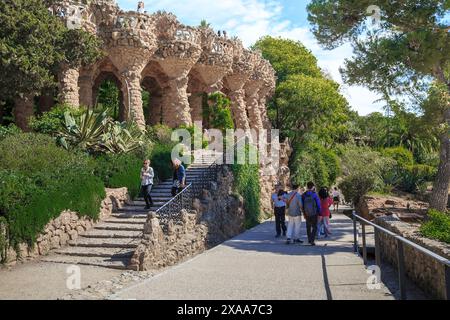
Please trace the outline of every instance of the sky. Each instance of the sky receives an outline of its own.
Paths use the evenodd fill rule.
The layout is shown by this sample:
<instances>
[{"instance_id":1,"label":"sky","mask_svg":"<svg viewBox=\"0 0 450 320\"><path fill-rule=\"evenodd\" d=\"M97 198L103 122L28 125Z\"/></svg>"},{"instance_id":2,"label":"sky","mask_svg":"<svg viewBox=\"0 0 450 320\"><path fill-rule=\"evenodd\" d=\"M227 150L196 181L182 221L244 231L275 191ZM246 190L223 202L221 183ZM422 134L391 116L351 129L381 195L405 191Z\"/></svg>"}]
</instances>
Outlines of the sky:
<instances>
[{"instance_id":1,"label":"sky","mask_svg":"<svg viewBox=\"0 0 450 320\"><path fill-rule=\"evenodd\" d=\"M376 102L380 97L363 86L349 86L343 83L342 78L339 72L339 67L343 65L344 59L352 57L352 49L350 45L346 44L332 51L325 50L318 44L310 30L311 26L307 20L307 14L306 7L310 0L221 0L217 1L205 0L145 0L145 10L150 13L162 10L174 13L183 24L195 26L199 25L201 20L206 19L215 30L226 30L230 36L237 36L243 41L244 45L248 47L255 43L258 39L265 35L278 36L302 42L317 58L320 67L332 76L334 80L341 84L341 92L346 97L353 109L361 115L365 115L377 111L383 112L383 102ZM136 10L138 0L116 0L121 8L127 10Z\"/></svg>"}]
</instances>

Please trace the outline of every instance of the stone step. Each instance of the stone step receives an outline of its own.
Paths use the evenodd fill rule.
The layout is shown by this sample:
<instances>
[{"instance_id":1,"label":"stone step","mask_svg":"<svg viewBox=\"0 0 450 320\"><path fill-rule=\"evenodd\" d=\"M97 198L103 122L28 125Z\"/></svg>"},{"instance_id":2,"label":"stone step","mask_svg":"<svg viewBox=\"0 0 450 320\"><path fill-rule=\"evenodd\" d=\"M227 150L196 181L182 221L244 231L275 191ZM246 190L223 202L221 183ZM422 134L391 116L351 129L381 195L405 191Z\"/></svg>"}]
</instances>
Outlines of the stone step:
<instances>
[{"instance_id":1,"label":"stone step","mask_svg":"<svg viewBox=\"0 0 450 320\"><path fill-rule=\"evenodd\" d=\"M72 256L89 257L100 257L113 259L122 258L128 258L132 256L134 252L134 249L120 248L112 248L94 247L96 248L88 247L73 247L72 246L64 248L53 251L57 254L62 255Z\"/></svg>"},{"instance_id":2,"label":"stone step","mask_svg":"<svg viewBox=\"0 0 450 320\"><path fill-rule=\"evenodd\" d=\"M143 225L128 224L124 222L124 223L117 224L113 223L99 223L101 224L95 226L94 229L98 230L102 230L127 231L138 231L142 232L143 230Z\"/></svg>"},{"instance_id":3,"label":"stone step","mask_svg":"<svg viewBox=\"0 0 450 320\"><path fill-rule=\"evenodd\" d=\"M129 219L134 219L142 221L145 223L147 219L148 214L146 213L114 213L110 216L116 218L121 219L125 222Z\"/></svg>"},{"instance_id":4,"label":"stone step","mask_svg":"<svg viewBox=\"0 0 450 320\"><path fill-rule=\"evenodd\" d=\"M142 206L127 206L117 210L117 213L126 214L135 214L148 215L149 212L156 210L162 206L154 206L147 210Z\"/></svg>"},{"instance_id":5,"label":"stone step","mask_svg":"<svg viewBox=\"0 0 450 320\"><path fill-rule=\"evenodd\" d=\"M54 263L58 263L74 265L82 265L95 266L113 269L126 270L129 262L129 258L114 258L88 257L69 256L55 255L51 255L53 256L48 256L41 259L41 261Z\"/></svg>"},{"instance_id":6,"label":"stone step","mask_svg":"<svg viewBox=\"0 0 450 320\"><path fill-rule=\"evenodd\" d=\"M127 205L127 207L140 207L145 208L146 204L145 201L136 200L131 204ZM167 201L170 201L171 197L164 201L158 201L154 200L153 202L155 207L164 205Z\"/></svg>"},{"instance_id":7,"label":"stone step","mask_svg":"<svg viewBox=\"0 0 450 320\"><path fill-rule=\"evenodd\" d=\"M81 238L105 238L103 239L111 238L115 238L119 239L124 238L128 239L129 238L141 238L143 234L143 231L139 230L140 231L117 230L109 230L93 229L80 235Z\"/></svg>"},{"instance_id":8,"label":"stone step","mask_svg":"<svg viewBox=\"0 0 450 320\"><path fill-rule=\"evenodd\" d=\"M102 221L108 223L121 224L125 223L128 224L143 225L146 221L146 217L142 219L135 218L129 217L112 217Z\"/></svg>"},{"instance_id":9,"label":"stone step","mask_svg":"<svg viewBox=\"0 0 450 320\"><path fill-rule=\"evenodd\" d=\"M84 238L80 238L75 241L69 241L69 245L73 247L79 247L100 248L116 248L129 249L133 249L137 248L142 239L138 238Z\"/></svg>"}]
</instances>

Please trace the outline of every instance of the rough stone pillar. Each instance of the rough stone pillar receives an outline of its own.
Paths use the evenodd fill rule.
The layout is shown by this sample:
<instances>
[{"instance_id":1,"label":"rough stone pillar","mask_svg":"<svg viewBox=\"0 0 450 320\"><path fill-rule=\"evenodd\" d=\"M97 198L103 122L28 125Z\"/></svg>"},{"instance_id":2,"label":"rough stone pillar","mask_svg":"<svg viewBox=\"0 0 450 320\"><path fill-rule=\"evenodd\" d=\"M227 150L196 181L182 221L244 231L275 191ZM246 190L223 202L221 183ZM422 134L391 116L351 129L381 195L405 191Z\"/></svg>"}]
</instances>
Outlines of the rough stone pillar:
<instances>
[{"instance_id":1,"label":"rough stone pillar","mask_svg":"<svg viewBox=\"0 0 450 320\"><path fill-rule=\"evenodd\" d=\"M125 101L124 100L125 110L124 109L125 115L124 114L125 119L129 119L135 122L140 128L144 129L146 124L143 109L142 93L141 82L141 72L127 71L122 73L122 77L123 89Z\"/></svg>"},{"instance_id":2,"label":"rough stone pillar","mask_svg":"<svg viewBox=\"0 0 450 320\"><path fill-rule=\"evenodd\" d=\"M38 109L39 113L47 112L51 110L55 103L54 98L54 94L53 90L43 90L43 91L40 97L39 98L38 105Z\"/></svg>"},{"instance_id":3,"label":"rough stone pillar","mask_svg":"<svg viewBox=\"0 0 450 320\"><path fill-rule=\"evenodd\" d=\"M255 129L259 133L264 127L261 115L260 103L258 94L261 84L260 82L251 80L245 85L244 89L246 93L246 106L248 111L249 119L249 124L251 129Z\"/></svg>"},{"instance_id":4,"label":"rough stone pillar","mask_svg":"<svg viewBox=\"0 0 450 320\"><path fill-rule=\"evenodd\" d=\"M161 124L162 114L162 106L163 100L161 96L156 96L152 95L150 96L149 109L149 113L148 117L149 121L148 121L150 125L154 125Z\"/></svg>"},{"instance_id":5,"label":"rough stone pillar","mask_svg":"<svg viewBox=\"0 0 450 320\"><path fill-rule=\"evenodd\" d=\"M247 113L245 99L245 89L240 89L238 90L230 92L231 108L233 116L235 123L235 129L242 129L246 130L250 129Z\"/></svg>"},{"instance_id":6,"label":"rough stone pillar","mask_svg":"<svg viewBox=\"0 0 450 320\"><path fill-rule=\"evenodd\" d=\"M78 108L80 104L79 95L79 89L78 85L79 75L79 70L74 68L62 67L62 68L59 74L59 99L60 103L68 105L75 108Z\"/></svg>"},{"instance_id":7,"label":"rough stone pillar","mask_svg":"<svg viewBox=\"0 0 450 320\"><path fill-rule=\"evenodd\" d=\"M188 83L188 79L185 75L177 78L173 78L168 81L164 89L163 100L163 108L162 113L163 123L170 127L175 128L184 125L188 126L192 125L192 118L191 118L189 102L187 91Z\"/></svg>"},{"instance_id":8,"label":"rough stone pillar","mask_svg":"<svg viewBox=\"0 0 450 320\"><path fill-rule=\"evenodd\" d=\"M229 97L231 101L231 108L233 117L235 124L235 129L239 129L248 130L250 129L247 113L246 105L245 100L245 91L243 88L245 83L248 79L250 75L235 73L225 78L226 85L230 92Z\"/></svg>"},{"instance_id":9,"label":"rough stone pillar","mask_svg":"<svg viewBox=\"0 0 450 320\"><path fill-rule=\"evenodd\" d=\"M24 131L30 131L29 123L30 117L34 116L34 98L32 95L28 95L21 98L16 98L15 101L14 112L15 124Z\"/></svg>"},{"instance_id":10,"label":"rough stone pillar","mask_svg":"<svg viewBox=\"0 0 450 320\"><path fill-rule=\"evenodd\" d=\"M93 107L94 103L93 98L93 84L92 77L89 75L84 75L79 78L79 94L80 104L89 108Z\"/></svg>"},{"instance_id":11,"label":"rough stone pillar","mask_svg":"<svg viewBox=\"0 0 450 320\"><path fill-rule=\"evenodd\" d=\"M191 108L191 113L192 121L193 123L198 122L203 122L203 92L195 92L193 93L192 93L189 99L189 101Z\"/></svg>"}]
</instances>

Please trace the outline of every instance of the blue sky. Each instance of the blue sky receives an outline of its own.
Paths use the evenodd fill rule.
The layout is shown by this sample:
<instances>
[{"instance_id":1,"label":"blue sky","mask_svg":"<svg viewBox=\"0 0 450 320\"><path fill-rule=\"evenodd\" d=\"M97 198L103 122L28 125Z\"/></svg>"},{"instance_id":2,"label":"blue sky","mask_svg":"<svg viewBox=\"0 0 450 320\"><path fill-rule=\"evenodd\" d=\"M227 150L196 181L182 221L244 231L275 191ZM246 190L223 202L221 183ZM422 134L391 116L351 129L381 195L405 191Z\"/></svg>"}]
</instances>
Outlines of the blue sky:
<instances>
[{"instance_id":1,"label":"blue sky","mask_svg":"<svg viewBox=\"0 0 450 320\"><path fill-rule=\"evenodd\" d=\"M338 69L343 63L345 58L351 57L352 49L348 44L331 51L323 50L318 44L310 31L310 27L307 18L306 6L310 0L221 0L217 1L205 0L144 0L146 10L150 13L160 10L164 10L174 13L182 23L190 25L198 25L202 19L206 19L216 30L227 30L228 34L237 36L242 39L246 46L250 46L261 37L265 35L280 36L301 41L318 59L320 67L325 70L338 82L342 84L342 94L347 98L353 109L358 111L362 116L375 111L382 111L383 103L375 102L380 96L363 87L355 86L348 86L343 83ZM116 0L121 8L127 10L136 10L138 0Z\"/></svg>"}]
</instances>

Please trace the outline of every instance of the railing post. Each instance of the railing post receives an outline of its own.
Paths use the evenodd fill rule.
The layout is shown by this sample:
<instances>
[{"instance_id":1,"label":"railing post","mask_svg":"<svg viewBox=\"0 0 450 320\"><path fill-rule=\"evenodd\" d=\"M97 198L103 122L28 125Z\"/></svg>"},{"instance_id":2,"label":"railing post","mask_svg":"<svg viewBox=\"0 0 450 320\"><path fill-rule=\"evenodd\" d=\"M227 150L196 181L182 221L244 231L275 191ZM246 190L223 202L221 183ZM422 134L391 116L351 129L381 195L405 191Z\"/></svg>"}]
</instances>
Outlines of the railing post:
<instances>
[{"instance_id":1,"label":"railing post","mask_svg":"<svg viewBox=\"0 0 450 320\"><path fill-rule=\"evenodd\" d=\"M363 261L365 266L367 266L368 263L367 258L367 252L366 235L366 226L364 222L361 223L362 231L362 235L363 253Z\"/></svg>"},{"instance_id":2,"label":"railing post","mask_svg":"<svg viewBox=\"0 0 450 320\"><path fill-rule=\"evenodd\" d=\"M374 228L375 246L375 257L376 265L381 268L381 256L380 239L380 233L378 229L376 228Z\"/></svg>"},{"instance_id":3,"label":"railing post","mask_svg":"<svg viewBox=\"0 0 450 320\"><path fill-rule=\"evenodd\" d=\"M450 300L450 266L447 264L444 265L445 271L445 276L446 294L446 299L449 300Z\"/></svg>"},{"instance_id":4,"label":"railing post","mask_svg":"<svg viewBox=\"0 0 450 320\"><path fill-rule=\"evenodd\" d=\"M354 252L357 253L358 251L357 234L357 228L356 213L354 210L352 214L353 220L353 224L354 242Z\"/></svg>"},{"instance_id":5,"label":"railing post","mask_svg":"<svg viewBox=\"0 0 450 320\"><path fill-rule=\"evenodd\" d=\"M404 249L403 244L400 238L396 238L397 242L397 255L399 284L400 298L401 300L405 300L407 299L406 290L406 281L405 268L404 253Z\"/></svg>"}]
</instances>

